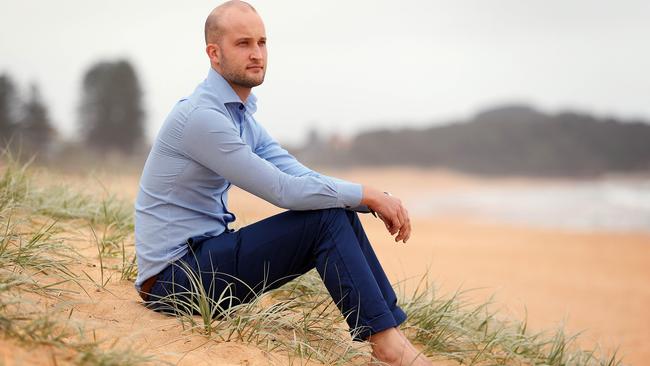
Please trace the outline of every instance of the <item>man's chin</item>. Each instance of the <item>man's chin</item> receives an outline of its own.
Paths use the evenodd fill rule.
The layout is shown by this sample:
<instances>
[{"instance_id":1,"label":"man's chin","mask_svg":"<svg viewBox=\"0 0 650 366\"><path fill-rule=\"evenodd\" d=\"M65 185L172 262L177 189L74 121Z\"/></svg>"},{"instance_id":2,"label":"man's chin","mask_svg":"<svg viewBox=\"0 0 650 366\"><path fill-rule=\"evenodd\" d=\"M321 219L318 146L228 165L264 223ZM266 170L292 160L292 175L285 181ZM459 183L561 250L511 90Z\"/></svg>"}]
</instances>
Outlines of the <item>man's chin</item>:
<instances>
[{"instance_id":1,"label":"man's chin","mask_svg":"<svg viewBox=\"0 0 650 366\"><path fill-rule=\"evenodd\" d=\"M247 86L251 88L254 87L258 86L262 84L264 80L264 75L261 76L263 77L250 78L246 80L248 85Z\"/></svg>"},{"instance_id":2,"label":"man's chin","mask_svg":"<svg viewBox=\"0 0 650 366\"><path fill-rule=\"evenodd\" d=\"M247 78L249 79L251 83L256 84L256 86L262 84L264 80L265 76L265 72L263 70L258 72L254 72Z\"/></svg>"}]
</instances>

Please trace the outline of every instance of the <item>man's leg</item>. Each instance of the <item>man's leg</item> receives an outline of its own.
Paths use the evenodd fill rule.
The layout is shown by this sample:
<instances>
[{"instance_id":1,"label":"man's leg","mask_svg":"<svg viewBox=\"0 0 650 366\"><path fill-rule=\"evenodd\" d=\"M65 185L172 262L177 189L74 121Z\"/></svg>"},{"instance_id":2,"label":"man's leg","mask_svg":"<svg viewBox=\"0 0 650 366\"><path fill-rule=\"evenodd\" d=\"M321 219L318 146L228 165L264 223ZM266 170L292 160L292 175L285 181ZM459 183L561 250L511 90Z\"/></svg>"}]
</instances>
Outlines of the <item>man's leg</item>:
<instances>
[{"instance_id":1,"label":"man's leg","mask_svg":"<svg viewBox=\"0 0 650 366\"><path fill-rule=\"evenodd\" d=\"M368 264L371 269L384 298L395 319L402 319L397 323L402 323L403 319L406 319L406 315L397 305L397 297L392 286L383 269L375 253L362 225L357 213L353 211L346 211L348 219L353 229L358 242Z\"/></svg>"},{"instance_id":2,"label":"man's leg","mask_svg":"<svg viewBox=\"0 0 650 366\"><path fill-rule=\"evenodd\" d=\"M249 263L258 271L240 271L240 278L250 285L259 283L264 274L270 279L280 279L268 289L277 287L315 267L323 279L328 290L346 318L353 334L358 333L357 340L365 339L369 335L383 329L401 324L406 319L406 315L397 305L397 299L391 285L382 268L361 225L356 213L340 209L329 209L310 211L290 211L267 219L240 229L241 237L240 262ZM284 258L292 258L289 266L283 263ZM275 236L269 236L268 232L276 232ZM261 271L266 267L268 274ZM262 289L259 284L255 290Z\"/></svg>"},{"instance_id":3,"label":"man's leg","mask_svg":"<svg viewBox=\"0 0 650 366\"><path fill-rule=\"evenodd\" d=\"M396 297L364 233L356 214L339 209L309 211L287 211L243 228L233 233L226 233L199 243L195 249L195 258L189 255L181 259L193 268L200 267L204 285L217 298L228 285L235 296L243 301L248 301L253 296L267 290L278 287L292 279L316 267L333 299L346 317L352 333L359 340L365 339L371 334L398 325L407 317L396 305ZM157 285L152 290L153 294L174 291L169 285ZM179 273L175 274L179 287L188 287L187 280ZM173 273L167 269L161 276L168 280Z\"/></svg>"}]
</instances>

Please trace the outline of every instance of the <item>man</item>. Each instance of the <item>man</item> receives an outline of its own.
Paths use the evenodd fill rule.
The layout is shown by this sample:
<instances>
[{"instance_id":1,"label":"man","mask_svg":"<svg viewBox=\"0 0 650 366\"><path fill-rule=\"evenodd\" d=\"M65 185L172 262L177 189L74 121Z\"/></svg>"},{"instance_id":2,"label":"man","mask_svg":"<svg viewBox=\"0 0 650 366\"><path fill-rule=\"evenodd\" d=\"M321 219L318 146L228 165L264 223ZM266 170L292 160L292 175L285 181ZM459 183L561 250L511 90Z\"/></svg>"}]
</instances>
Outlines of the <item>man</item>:
<instances>
[{"instance_id":1,"label":"man","mask_svg":"<svg viewBox=\"0 0 650 366\"><path fill-rule=\"evenodd\" d=\"M340 310L345 315L354 339L371 341L375 359L393 365L429 365L428 361L419 354L397 327L407 318L398 306L395 294L374 253L355 211L376 212L397 241L408 241L411 231L409 215L400 200L376 189L319 174L305 167L278 144L254 118L256 99L250 89L263 83L267 62L266 37L263 22L251 5L240 1L230 1L214 9L207 18L205 26L206 50L211 66L206 80L197 87L193 94L177 103L161 128L144 167L136 204L136 247L139 271L135 285L146 303L159 310L165 296L186 291L191 288L185 267L200 275L206 289L216 300L227 289L240 302L248 301L260 292L277 287L315 267ZM288 211L234 231L227 226L236 219L227 207L227 193L232 183Z\"/></svg>"}]
</instances>

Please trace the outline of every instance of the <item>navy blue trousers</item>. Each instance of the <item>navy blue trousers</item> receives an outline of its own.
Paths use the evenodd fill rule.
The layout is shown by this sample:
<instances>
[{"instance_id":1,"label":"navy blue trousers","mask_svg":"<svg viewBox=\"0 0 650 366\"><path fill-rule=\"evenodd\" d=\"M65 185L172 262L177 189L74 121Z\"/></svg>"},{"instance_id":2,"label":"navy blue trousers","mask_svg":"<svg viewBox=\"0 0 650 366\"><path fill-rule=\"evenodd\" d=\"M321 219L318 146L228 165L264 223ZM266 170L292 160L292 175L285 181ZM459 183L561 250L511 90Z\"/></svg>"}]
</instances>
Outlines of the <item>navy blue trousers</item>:
<instances>
[{"instance_id":1,"label":"navy blue trousers","mask_svg":"<svg viewBox=\"0 0 650 366\"><path fill-rule=\"evenodd\" d=\"M151 290L150 300L163 299L149 304L155 309L165 311L165 296L185 293L192 288L187 273L187 268L200 275L205 291L217 302L224 293L233 295L237 299L233 304L250 301L256 295L280 286L312 269L316 268L332 298L346 319L352 336L357 341L365 340L372 334L398 325L406 320L406 315L397 305L396 295L373 250L356 212L336 208L305 211L286 211L235 231L229 230L216 237L199 236L188 239L189 250L187 254L163 270Z\"/></svg>"}]
</instances>

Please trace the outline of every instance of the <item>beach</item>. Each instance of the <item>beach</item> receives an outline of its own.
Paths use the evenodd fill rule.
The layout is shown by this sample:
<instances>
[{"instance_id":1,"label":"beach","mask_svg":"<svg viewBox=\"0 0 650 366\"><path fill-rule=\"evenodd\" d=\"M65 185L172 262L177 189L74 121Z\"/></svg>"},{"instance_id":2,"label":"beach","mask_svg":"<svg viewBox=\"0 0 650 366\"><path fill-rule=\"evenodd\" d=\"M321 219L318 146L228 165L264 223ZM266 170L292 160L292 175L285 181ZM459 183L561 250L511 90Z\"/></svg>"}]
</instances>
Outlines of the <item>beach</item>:
<instances>
[{"instance_id":1,"label":"beach","mask_svg":"<svg viewBox=\"0 0 650 366\"><path fill-rule=\"evenodd\" d=\"M642 230L595 230L555 228L491 218L460 211L412 210L413 234L407 244L394 242L379 219L365 213L360 216L369 237L391 281L400 283L406 292L413 290L422 276L427 275L443 295L464 289L463 298L480 304L493 296L491 309L497 310L500 317L518 319L527 317L530 331L552 330L563 324L568 333L582 332L578 341L579 346L592 347L597 343L608 352L616 347L625 364L644 365L650 358L650 316L647 311L650 306L650 233ZM144 308L130 281L122 280L118 276L109 280L105 289L88 290L89 297L77 296L70 318L96 328L93 337L155 355L163 360L182 365L251 365L282 364L286 361L251 344L236 342L220 342L184 332L176 320ZM424 195L470 192L491 187L505 188L540 187L556 184L558 180L522 178L484 178L445 171L402 168L367 168L348 170L327 170L327 174L374 186L387 191L413 205ZM66 356L53 347L26 348L10 339L0 341L0 359L6 364L59 364ZM229 196L229 207L237 215L236 228L259 221L282 210L234 187ZM100 174L91 179L84 177L60 177L71 185L88 190L88 182L101 181L105 189L130 202L134 200L137 190L138 175ZM80 252L90 258L96 257L96 248L89 240L75 243ZM85 272L99 281L100 271L85 262L71 269Z\"/></svg>"},{"instance_id":2,"label":"beach","mask_svg":"<svg viewBox=\"0 0 650 366\"><path fill-rule=\"evenodd\" d=\"M468 289L467 296L478 303L494 295L494 307L504 314L522 320L526 315L532 329L542 330L564 325L569 333L583 332L579 338L580 345L593 346L596 342L606 349L613 350L618 346L625 363L641 365L650 361L650 231L597 230L557 228L501 221L497 218L458 213L429 213L420 211L413 214L413 234L408 243L394 243L381 221L367 214L360 214L369 237L392 282L407 280L407 289L412 289L426 272L443 294ZM522 178L484 178L445 171L402 168L387 169L366 169L326 172L331 175L380 187L403 199L408 204L416 205L418 197L435 192L442 195L488 188L539 188L572 182L567 180ZM231 206L249 223L281 211L265 203L253 204L259 200L244 191L232 190Z\"/></svg>"}]
</instances>

